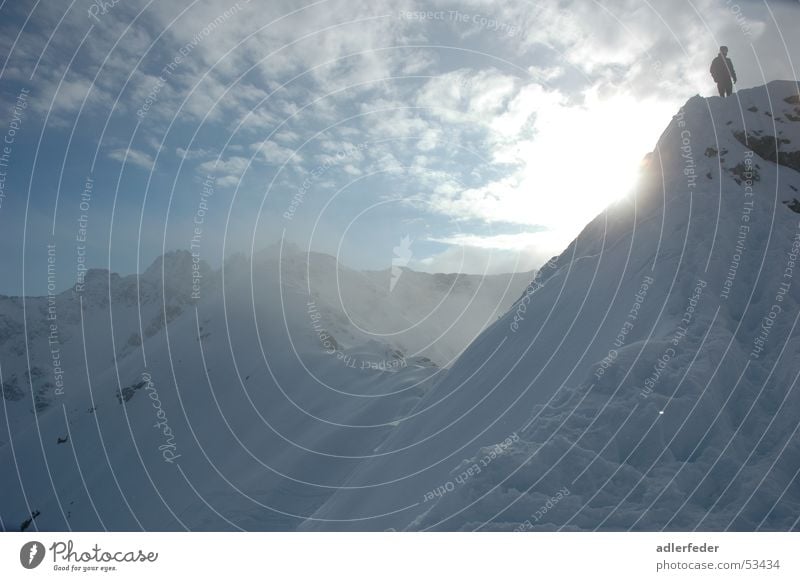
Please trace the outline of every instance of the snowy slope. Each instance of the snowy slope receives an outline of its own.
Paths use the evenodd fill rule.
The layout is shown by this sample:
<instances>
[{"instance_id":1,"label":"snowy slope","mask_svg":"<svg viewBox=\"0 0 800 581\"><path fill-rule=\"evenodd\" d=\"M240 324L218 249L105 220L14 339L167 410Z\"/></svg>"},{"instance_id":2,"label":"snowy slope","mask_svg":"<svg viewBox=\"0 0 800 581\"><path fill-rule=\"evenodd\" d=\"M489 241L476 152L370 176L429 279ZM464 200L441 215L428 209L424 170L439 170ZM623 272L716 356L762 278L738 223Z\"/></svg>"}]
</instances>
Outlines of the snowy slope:
<instances>
[{"instance_id":1,"label":"snowy slope","mask_svg":"<svg viewBox=\"0 0 800 581\"><path fill-rule=\"evenodd\" d=\"M478 333L503 305L507 307L525 284L513 276L469 277L462 292L432 292L429 283L436 275L403 274L407 296L425 292L443 303L420 327L419 338L403 333L402 354L395 343L354 329L330 293L321 297L314 289L335 289L337 269L345 286L372 303L354 311L362 324L375 326L368 313L381 301L393 300L398 316L375 319L381 324L404 324L402 294L395 298L374 285L374 273L362 274L339 266L329 257L287 251L279 269L276 248L249 259L234 256L219 273L201 265L199 299L192 298L193 264L189 252L173 252L156 261L139 277L122 277L99 270L90 271L82 292L67 291L54 297L58 343L49 343L48 297L0 298L3 410L0 434L0 523L5 530L17 530L32 514L39 513L29 527L47 530L291 529L311 514L388 435L398 419L414 407L441 368L422 355L427 335L447 335L452 312L473 301L459 335L450 332L446 354L457 354ZM64 380L63 393L55 383L51 350L56 345ZM334 350L326 347L335 335L341 339ZM413 291L414 283L428 286Z\"/></svg>"},{"instance_id":2,"label":"snowy slope","mask_svg":"<svg viewBox=\"0 0 800 581\"><path fill-rule=\"evenodd\" d=\"M716 530L797 529L800 512L800 391L797 387L800 335L797 330L800 272L796 265L800 236L800 154L800 107L797 83L779 81L739 92L731 99L693 97L672 120L645 164L637 195L610 208L594 220L563 253L540 271L523 299L476 340L379 449L382 454L362 463L342 490L333 495L301 528L517 530L568 529ZM324 520L344 517L358 519L346 526ZM607 175L597 179L613 179L613 158Z\"/></svg>"}]
</instances>

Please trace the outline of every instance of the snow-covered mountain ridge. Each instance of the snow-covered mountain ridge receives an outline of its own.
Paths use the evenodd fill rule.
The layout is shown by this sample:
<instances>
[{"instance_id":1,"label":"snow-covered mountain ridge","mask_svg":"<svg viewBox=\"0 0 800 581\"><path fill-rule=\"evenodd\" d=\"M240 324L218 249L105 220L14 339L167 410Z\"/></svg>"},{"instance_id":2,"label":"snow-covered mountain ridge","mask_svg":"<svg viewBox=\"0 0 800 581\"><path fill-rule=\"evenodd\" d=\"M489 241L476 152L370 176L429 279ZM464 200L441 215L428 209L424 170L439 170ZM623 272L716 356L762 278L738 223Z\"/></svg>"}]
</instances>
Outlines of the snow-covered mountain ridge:
<instances>
[{"instance_id":1,"label":"snow-covered mountain ridge","mask_svg":"<svg viewBox=\"0 0 800 581\"><path fill-rule=\"evenodd\" d=\"M347 484L369 487L367 491L339 490L302 527L306 529L334 528L322 520L348 514L357 529L610 530L785 530L797 528L800 506L797 363L800 359L797 260L800 237L800 176L796 162L800 149L800 110L797 83L778 81L738 92L732 99L692 97L673 119L645 162L636 196L612 206L590 223L559 257L549 262L510 312L484 332L417 406L423 412L402 424L381 447L387 454L362 463Z\"/></svg>"},{"instance_id":2,"label":"snow-covered mountain ridge","mask_svg":"<svg viewBox=\"0 0 800 581\"><path fill-rule=\"evenodd\" d=\"M0 516L4 529L215 530L595 530L796 530L800 513L800 423L797 255L800 248L800 174L796 165L800 142L800 106L797 83L778 81L724 99L693 97L675 116L644 163L637 194L607 209L525 286L513 277L476 279L403 272L392 288L390 272L354 273L327 257L274 249L252 258L234 257L219 271L204 270L199 300L191 299L191 260L184 254L167 255L137 279L90 271L84 291L56 299L59 354L64 373L63 394L54 395L48 297L0 299L4 425L0 453Z\"/></svg>"}]
</instances>

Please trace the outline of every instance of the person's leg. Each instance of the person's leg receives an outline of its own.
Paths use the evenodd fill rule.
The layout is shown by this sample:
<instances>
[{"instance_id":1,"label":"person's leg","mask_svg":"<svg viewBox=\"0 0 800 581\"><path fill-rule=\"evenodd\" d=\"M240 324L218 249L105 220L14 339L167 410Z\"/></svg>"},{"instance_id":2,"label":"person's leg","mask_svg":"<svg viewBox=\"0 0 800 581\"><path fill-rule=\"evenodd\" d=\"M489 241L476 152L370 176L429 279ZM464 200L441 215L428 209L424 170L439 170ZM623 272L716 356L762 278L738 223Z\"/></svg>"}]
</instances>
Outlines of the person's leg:
<instances>
[{"instance_id":1,"label":"person's leg","mask_svg":"<svg viewBox=\"0 0 800 581\"><path fill-rule=\"evenodd\" d=\"M733 85L732 80L729 79L725 84L724 91L725 89L725 97L728 97L732 95L732 93Z\"/></svg>"},{"instance_id":2,"label":"person's leg","mask_svg":"<svg viewBox=\"0 0 800 581\"><path fill-rule=\"evenodd\" d=\"M722 82L718 82L717 85L718 90L719 94L720 97L724 97L724 83Z\"/></svg>"}]
</instances>

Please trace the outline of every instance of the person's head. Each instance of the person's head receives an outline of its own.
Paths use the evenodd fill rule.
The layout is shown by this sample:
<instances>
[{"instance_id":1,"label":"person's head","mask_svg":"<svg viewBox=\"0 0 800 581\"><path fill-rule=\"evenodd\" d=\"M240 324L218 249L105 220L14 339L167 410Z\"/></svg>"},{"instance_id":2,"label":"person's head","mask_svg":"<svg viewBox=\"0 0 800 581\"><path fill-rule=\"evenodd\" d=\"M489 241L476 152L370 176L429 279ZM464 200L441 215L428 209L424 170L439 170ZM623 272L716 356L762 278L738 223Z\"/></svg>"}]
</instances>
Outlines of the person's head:
<instances>
[{"instance_id":1,"label":"person's head","mask_svg":"<svg viewBox=\"0 0 800 581\"><path fill-rule=\"evenodd\" d=\"M728 47L726 46L720 46L720 54L724 55L722 56L727 56L728 52Z\"/></svg>"}]
</instances>

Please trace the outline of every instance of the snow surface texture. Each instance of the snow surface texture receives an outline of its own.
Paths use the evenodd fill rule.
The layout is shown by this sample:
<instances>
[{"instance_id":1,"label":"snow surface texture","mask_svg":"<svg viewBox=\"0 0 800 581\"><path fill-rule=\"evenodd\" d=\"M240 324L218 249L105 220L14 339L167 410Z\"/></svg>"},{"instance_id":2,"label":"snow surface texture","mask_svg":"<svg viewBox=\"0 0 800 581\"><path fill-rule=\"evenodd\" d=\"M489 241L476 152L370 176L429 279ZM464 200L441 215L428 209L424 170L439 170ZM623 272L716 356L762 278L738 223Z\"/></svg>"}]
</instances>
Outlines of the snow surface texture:
<instances>
[{"instance_id":1,"label":"snow surface texture","mask_svg":"<svg viewBox=\"0 0 800 581\"><path fill-rule=\"evenodd\" d=\"M418 415L402 423L379 449L386 454L361 463L345 489L334 494L302 529L343 528L320 519L346 516L355 520L350 528L445 530L797 530L800 517L800 390L797 386L800 340L798 330L800 203L793 202L800 187L800 112L797 83L772 81L768 86L741 91L729 99L693 97L671 122L647 160L637 195L600 214L561 255L544 267L521 299L503 318L483 333L417 406Z\"/></svg>"},{"instance_id":2,"label":"snow surface texture","mask_svg":"<svg viewBox=\"0 0 800 581\"><path fill-rule=\"evenodd\" d=\"M73 530L293 529L325 500L411 410L429 385L480 331L508 309L533 275L433 275L404 270L390 289L390 271L362 273L344 267L328 256L273 246L252 258L232 257L218 273L201 264L200 277L194 276L190 252L169 252L139 276L120 277L98 269L88 272L84 287L49 297L0 297L0 350L2 354L3 424L0 429L0 522L5 530Z\"/></svg>"},{"instance_id":3,"label":"snow surface texture","mask_svg":"<svg viewBox=\"0 0 800 581\"><path fill-rule=\"evenodd\" d=\"M230 259L221 273L204 272L200 302L191 301L191 259L185 252L166 255L137 280L94 271L82 295L57 298L59 343L65 368L64 394L55 394L45 299L3 298L0 318L5 444L0 449L0 515L4 529L247 530L797 530L800 511L800 423L797 255L800 244L800 106L796 83L774 82L727 99L693 97L672 121L645 162L638 192L597 217L562 254L546 264L524 291L515 278L475 279L404 272L392 288L392 272L353 274L328 258L284 249L279 269L275 248L261 257Z\"/></svg>"}]
</instances>

